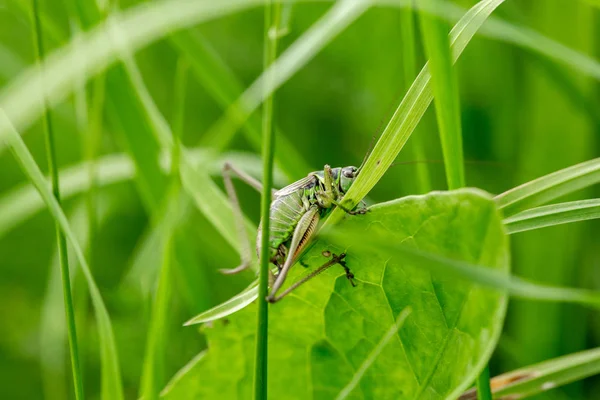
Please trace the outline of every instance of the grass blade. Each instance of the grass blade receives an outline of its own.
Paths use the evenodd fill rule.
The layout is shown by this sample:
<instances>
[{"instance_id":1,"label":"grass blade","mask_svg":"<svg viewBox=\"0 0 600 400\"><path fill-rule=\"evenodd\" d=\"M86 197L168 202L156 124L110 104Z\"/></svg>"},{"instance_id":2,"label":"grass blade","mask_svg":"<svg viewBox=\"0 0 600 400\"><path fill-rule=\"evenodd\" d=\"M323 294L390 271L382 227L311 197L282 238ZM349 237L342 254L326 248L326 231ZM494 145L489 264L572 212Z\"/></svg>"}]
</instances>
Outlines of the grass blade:
<instances>
[{"instance_id":1,"label":"grass blade","mask_svg":"<svg viewBox=\"0 0 600 400\"><path fill-rule=\"evenodd\" d=\"M74 310L66 240L65 236L57 223L56 225L56 234L61 274L62 286L67 327L69 348L70 352L71 368L73 379L75 398L79 400L84 398L84 390L81 370ZM55 141L50 111L46 109L44 115L44 128L46 140L46 151L51 179L52 193L59 207L61 203L58 170L56 156L56 152ZM34 43L36 59L38 64L44 56L44 44L41 29L39 10L39 6L37 0L32 0L32 8L34 32ZM46 108L45 91L43 85L41 89L43 97L44 108ZM40 71L43 77L43 70Z\"/></svg>"},{"instance_id":2,"label":"grass blade","mask_svg":"<svg viewBox=\"0 0 600 400\"><path fill-rule=\"evenodd\" d=\"M448 187L451 191L465 186L460 109L457 78L452 67L453 62L448 37L448 29L444 21L422 10L419 14L426 51L429 59L428 63L430 72L435 101L435 107L443 153ZM431 8L437 1L426 0L419 2Z\"/></svg>"},{"instance_id":3,"label":"grass blade","mask_svg":"<svg viewBox=\"0 0 600 400\"><path fill-rule=\"evenodd\" d=\"M192 318L185 323L186 326L214 321L222 318L244 308L258 298L258 279L242 292L223 303Z\"/></svg>"},{"instance_id":4,"label":"grass blade","mask_svg":"<svg viewBox=\"0 0 600 400\"><path fill-rule=\"evenodd\" d=\"M101 352L102 376L102 399L114 399L119 400L123 398L123 394L117 350L111 321L99 290L76 237L70 226L62 209L48 187L43 175L23 141L8 119L5 113L0 108L0 131L21 167L36 188L43 199L49 210L74 250L75 255L80 264L88 285L97 320Z\"/></svg>"},{"instance_id":5,"label":"grass blade","mask_svg":"<svg viewBox=\"0 0 600 400\"><path fill-rule=\"evenodd\" d=\"M41 314L39 332L39 349L45 398L68 398L65 383L64 367L65 339L67 335L65 326L64 303L61 290L59 257L57 251L52 258ZM89 247L90 243L88 220L85 206L82 202L75 206L69 218L70 224L80 241L81 246L85 249ZM96 224L101 225L106 221L115 208L115 202L105 201L100 197L98 203ZM72 248L68 249L71 268L71 277L76 278L78 270L77 260L74 260ZM73 280L75 292L77 291L77 279ZM81 308L77 312L82 313Z\"/></svg>"},{"instance_id":6,"label":"grass blade","mask_svg":"<svg viewBox=\"0 0 600 400\"><path fill-rule=\"evenodd\" d=\"M543 204L559 197L600 182L600 158L596 158L555 172L526 183L498 195L495 199L499 208L501 208L506 216L511 216L523 210Z\"/></svg>"},{"instance_id":7,"label":"grass blade","mask_svg":"<svg viewBox=\"0 0 600 400\"><path fill-rule=\"evenodd\" d=\"M524 398L536 395L544 392L600 373L600 348L593 349L571 354L546 361L497 376L492 379L492 391L495 399ZM474 391L470 390L461 396L459 400L473 400L477 398Z\"/></svg>"},{"instance_id":8,"label":"grass blade","mask_svg":"<svg viewBox=\"0 0 600 400\"><path fill-rule=\"evenodd\" d=\"M492 400L492 394L490 384L490 379L489 368L490 367L486 366L478 377L476 385L477 400Z\"/></svg>"},{"instance_id":9,"label":"grass blade","mask_svg":"<svg viewBox=\"0 0 600 400\"><path fill-rule=\"evenodd\" d=\"M410 2L403 11L401 9L401 24L402 54L404 78L404 84L407 92L416 77L416 50L415 27L415 17L412 4ZM431 192L431 179L427 163L418 163L416 167L418 186L420 194ZM426 160L425 149L422 136L418 135L412 137L412 143L415 160Z\"/></svg>"},{"instance_id":10,"label":"grass blade","mask_svg":"<svg viewBox=\"0 0 600 400\"><path fill-rule=\"evenodd\" d=\"M371 190L387 170L407 141L433 99L430 83L431 78L427 64L426 64L401 102L364 165L363 170L344 197L343 205L351 209ZM453 60L455 62L471 39L487 18L504 0L483 0L470 9L450 32ZM337 207L326 222L327 225L336 223L343 218L344 212Z\"/></svg>"},{"instance_id":11,"label":"grass blade","mask_svg":"<svg viewBox=\"0 0 600 400\"><path fill-rule=\"evenodd\" d=\"M504 220L507 230L510 234L557 225L574 222L600 218L600 199L591 199L587 200L577 201L556 204L534 208L516 214Z\"/></svg>"}]
</instances>

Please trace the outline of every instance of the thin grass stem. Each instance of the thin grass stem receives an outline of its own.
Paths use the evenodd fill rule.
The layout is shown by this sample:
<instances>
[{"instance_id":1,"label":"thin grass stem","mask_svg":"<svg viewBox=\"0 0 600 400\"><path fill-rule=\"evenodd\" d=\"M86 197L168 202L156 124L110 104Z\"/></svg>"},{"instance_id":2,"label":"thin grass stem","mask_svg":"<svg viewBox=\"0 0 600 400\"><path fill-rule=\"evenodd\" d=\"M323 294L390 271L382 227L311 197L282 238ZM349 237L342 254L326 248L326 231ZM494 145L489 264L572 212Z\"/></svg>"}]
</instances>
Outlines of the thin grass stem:
<instances>
[{"instance_id":1,"label":"thin grass stem","mask_svg":"<svg viewBox=\"0 0 600 400\"><path fill-rule=\"evenodd\" d=\"M489 367L487 364L479 376L476 383L477 393L477 400L492 400L492 396L490 382L490 378Z\"/></svg>"},{"instance_id":2,"label":"thin grass stem","mask_svg":"<svg viewBox=\"0 0 600 400\"><path fill-rule=\"evenodd\" d=\"M460 110L457 78L452 66L452 51L449 40L447 23L439 18L421 10L419 14L426 52L429 59L429 65L435 102L435 108L445 164L447 183L450 190L457 189L465 186ZM431 7L435 6L435 1L431 0L420 1Z\"/></svg>"},{"instance_id":3,"label":"thin grass stem","mask_svg":"<svg viewBox=\"0 0 600 400\"><path fill-rule=\"evenodd\" d=\"M403 73L403 80L404 88L408 91L417 75L416 45L415 30L416 32L414 6L411 2L406 5L406 9L400 10L400 21L402 45ZM422 194L427 193L432 189L430 173L428 165L424 163L419 163L416 168L417 182L418 191ZM419 134L412 136L412 147L415 160L423 160L427 158L423 141L423 136Z\"/></svg>"},{"instance_id":4,"label":"thin grass stem","mask_svg":"<svg viewBox=\"0 0 600 400\"><path fill-rule=\"evenodd\" d=\"M264 165L263 174L263 190L261 198L261 219L263 234L261 240L258 304L258 313L255 360L254 392L255 400L262 400L267 398L268 353L268 303L266 299L268 293L269 259L270 204L271 202L272 176L275 148L275 131L273 127L273 114L274 92L266 97L262 111L263 161ZM279 23L281 15L281 5L270 0L265 7L264 38L264 71L270 71L269 66L276 60ZM268 73L266 77L265 91L272 83L274 78L272 73Z\"/></svg>"},{"instance_id":5,"label":"thin grass stem","mask_svg":"<svg viewBox=\"0 0 600 400\"><path fill-rule=\"evenodd\" d=\"M75 395L75 399L84 399L84 391L81 370L80 366L75 317L71 287L66 238L59 226L56 222L56 233L65 308L72 371ZM60 194L58 168L57 166L55 142L50 111L47 106L46 98L42 80L42 86L41 90L45 109L43 127L45 133L46 143L46 151L53 195L60 206ZM38 1L32 0L32 12L34 32L34 40L35 56L38 63L40 63L44 56L44 49Z\"/></svg>"}]
</instances>

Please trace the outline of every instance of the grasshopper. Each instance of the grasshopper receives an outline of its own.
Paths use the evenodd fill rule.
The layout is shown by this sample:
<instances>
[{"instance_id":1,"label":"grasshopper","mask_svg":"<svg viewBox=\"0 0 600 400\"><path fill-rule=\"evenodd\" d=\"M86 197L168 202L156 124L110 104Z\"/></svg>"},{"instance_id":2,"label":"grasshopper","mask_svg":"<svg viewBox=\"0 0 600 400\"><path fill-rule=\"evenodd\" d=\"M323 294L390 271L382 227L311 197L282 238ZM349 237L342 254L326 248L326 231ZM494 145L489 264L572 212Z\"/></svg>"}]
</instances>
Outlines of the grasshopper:
<instances>
[{"instance_id":1,"label":"grasshopper","mask_svg":"<svg viewBox=\"0 0 600 400\"><path fill-rule=\"evenodd\" d=\"M300 257L315 234L319 221L323 218L336 206L351 215L364 214L369 210L366 206L356 210L350 210L341 205L341 200L359 174L360 169L352 166L333 168L326 164L323 170L309 173L306 177L272 193L272 201L270 207L270 229L269 234L270 262L276 266L278 271L275 277L271 271L271 290L266 300L273 304L302 284L336 263L343 267L350 282L354 286L353 275L344 260L345 254L332 255L327 251L322 255L333 258L309 275L289 288L279 296L276 295L284 283L290 269ZM226 190L232 202L236 218L237 227L243 248L241 254L241 263L237 268L220 270L224 273L231 274L244 270L250 266L250 242L244 226L242 211L232 181L232 173L261 193L262 183L226 162L222 172ZM260 255L262 228L259 224L255 251Z\"/></svg>"}]
</instances>

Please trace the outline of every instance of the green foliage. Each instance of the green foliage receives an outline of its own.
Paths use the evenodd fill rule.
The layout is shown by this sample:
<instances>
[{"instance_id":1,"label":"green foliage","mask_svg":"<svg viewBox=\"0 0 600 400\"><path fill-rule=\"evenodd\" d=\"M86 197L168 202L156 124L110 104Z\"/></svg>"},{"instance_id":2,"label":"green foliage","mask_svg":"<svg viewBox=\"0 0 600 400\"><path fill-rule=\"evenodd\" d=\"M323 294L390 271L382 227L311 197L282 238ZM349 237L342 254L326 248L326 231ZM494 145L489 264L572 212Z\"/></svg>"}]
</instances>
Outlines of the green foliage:
<instances>
[{"instance_id":1,"label":"green foliage","mask_svg":"<svg viewBox=\"0 0 600 400\"><path fill-rule=\"evenodd\" d=\"M433 274L416 263L378 253L376 246L368 250L356 249L339 241L335 245L320 239L303 259L309 266L315 267L324 262L323 251L346 252L348 265L356 276L357 287L352 287L339 267L335 266L272 307L270 313L269 396L273 398L333 398L349 383L404 308L409 307L413 310L398 332L367 370L349 398L387 398L410 399L426 396L440 398L463 391L483 366L500 334L506 306L506 296L441 274ZM387 240L394 243L404 243L421 250L489 267L507 274L509 267L508 242L499 213L490 197L479 192L459 191L403 199L374 206L368 215L349 217L339 224L338 230L360 230L365 237L382 230L388 235ZM253 324L257 308L254 304L227 319L204 329L209 341L209 351L170 387L165 398L217 398L247 398L251 387ZM307 272L296 266L295 277Z\"/></svg>"},{"instance_id":2,"label":"green foliage","mask_svg":"<svg viewBox=\"0 0 600 400\"><path fill-rule=\"evenodd\" d=\"M100 339L100 351L102 363L102 391L104 398L118 399L122 398L122 387L118 357L112 324L102 297L77 239L59 203L47 186L44 177L38 167L18 133L10 124L5 114L0 113L0 126L7 136L8 144L24 172L38 191L56 222L57 225L75 250L75 254L80 264L90 290L90 294L96 315L98 327L98 335Z\"/></svg>"},{"instance_id":3,"label":"green foliage","mask_svg":"<svg viewBox=\"0 0 600 400\"><path fill-rule=\"evenodd\" d=\"M339 1L285 0L277 37L281 55L273 63L275 79L270 86L262 64L264 0L187 1L40 1L38 15L46 50L43 80L35 64L30 1L0 0L0 116L0 169L0 398L67 398L73 388L54 231L57 222L68 239L73 289L73 301L87 398L154 398L169 380L166 397L216 390L220 397L246 397L252 385L257 287L254 272L225 277L215 271L238 265L240 243L219 174L225 159L255 177L262 176L260 104L277 88L273 119L276 135L274 187L281 187L328 163L333 166L358 165L368 151L370 138L385 127L345 203L355 205L364 197L374 207L371 215L353 218L336 209L307 257L311 269L294 266L289 285L325 261L321 249L344 250L360 285L353 289L335 266L271 308L269 397L290 392L316 398L397 398L397 389L435 396L426 386L457 398L488 362L491 376L496 395L541 395L552 400L594 398L598 385L598 351L578 352L600 343L595 312L600 305L597 265L599 174L597 146L600 123L595 83L600 79L597 45L598 0L527 2L492 0L473 1L349 0ZM452 112L455 145L462 138L465 159L491 162L465 165L466 184L499 194L493 200L480 190L403 197L445 188L445 170L457 177L462 156L451 150L449 165L390 166L396 161L439 159L444 155L433 113L426 113L444 73L445 94L460 93L460 122L455 102L445 100L442 112ZM502 240L511 232L511 272L491 267L466 249L488 248L492 243L475 240L487 217ZM444 329L444 314L451 315L464 292L479 293L491 303L466 303L461 319L471 329L464 346L479 338L480 349L466 356ZM44 149L42 85L48 95L53 121L62 205L52 199ZM259 196L236 182L252 240L259 220ZM417 14L453 26L448 48L442 30L420 30L414 19ZM437 307L427 283L430 276L443 287ZM429 214L431 218L412 240L407 231ZM444 336L460 358L439 352ZM423 378L424 388L411 381L409 363ZM528 375L508 386L501 379L517 374ZM190 323L211 322L200 329L181 324L195 314ZM504 324L502 304L507 295L512 299ZM450 60L459 85L452 89ZM433 55L432 78L424 61ZM384 285L374 277L385 268ZM495 304L497 315L482 312ZM442 211L459 209L460 218Z\"/></svg>"}]
</instances>

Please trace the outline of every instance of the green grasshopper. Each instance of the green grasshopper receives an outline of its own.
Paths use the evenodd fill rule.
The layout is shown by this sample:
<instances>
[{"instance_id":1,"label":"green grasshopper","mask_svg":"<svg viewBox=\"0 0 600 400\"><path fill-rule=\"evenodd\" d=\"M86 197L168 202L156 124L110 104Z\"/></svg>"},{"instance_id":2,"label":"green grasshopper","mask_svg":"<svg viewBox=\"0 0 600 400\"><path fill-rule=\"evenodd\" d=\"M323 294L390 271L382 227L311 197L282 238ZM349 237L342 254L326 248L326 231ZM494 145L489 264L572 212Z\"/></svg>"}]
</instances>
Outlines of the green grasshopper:
<instances>
[{"instance_id":1,"label":"green grasshopper","mask_svg":"<svg viewBox=\"0 0 600 400\"><path fill-rule=\"evenodd\" d=\"M318 222L335 207L339 207L350 215L363 214L369 210L365 206L355 211L346 208L340 204L343 197L359 174L360 169L352 166L335 168L325 165L323 170L309 173L306 177L272 193L272 201L270 207L270 228L269 237L270 257L269 261L277 267L278 272L276 276L271 273L271 290L266 300L273 304L302 284L336 263L343 267L350 282L354 287L353 276L344 260L345 254L337 255L333 254L331 260L300 281L294 284L279 296L276 295L284 283L290 269L300 257L315 234ZM220 270L224 273L231 274L244 270L250 266L250 242L244 225L242 211L232 181L232 173L261 193L263 184L227 162L222 169L225 187L232 202L236 218L237 227L243 248L241 254L241 264L233 269ZM262 226L259 225L255 250L260 253ZM323 256L330 256L330 252L324 252Z\"/></svg>"}]
</instances>

